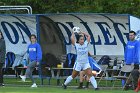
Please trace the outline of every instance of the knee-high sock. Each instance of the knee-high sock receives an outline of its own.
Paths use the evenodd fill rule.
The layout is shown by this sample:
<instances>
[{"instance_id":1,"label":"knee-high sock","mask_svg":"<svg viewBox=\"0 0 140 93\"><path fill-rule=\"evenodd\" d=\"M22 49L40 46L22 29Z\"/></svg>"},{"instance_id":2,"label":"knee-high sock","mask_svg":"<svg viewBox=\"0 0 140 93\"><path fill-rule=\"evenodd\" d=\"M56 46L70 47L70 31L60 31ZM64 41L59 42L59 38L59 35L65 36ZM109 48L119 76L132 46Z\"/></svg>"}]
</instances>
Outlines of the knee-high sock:
<instances>
[{"instance_id":1,"label":"knee-high sock","mask_svg":"<svg viewBox=\"0 0 140 93\"><path fill-rule=\"evenodd\" d=\"M86 88L89 88L89 83L91 82L87 81L86 86Z\"/></svg>"},{"instance_id":2,"label":"knee-high sock","mask_svg":"<svg viewBox=\"0 0 140 93\"><path fill-rule=\"evenodd\" d=\"M68 85L68 82L69 84L72 80L73 79L72 76L69 76L64 83L64 85Z\"/></svg>"},{"instance_id":3,"label":"knee-high sock","mask_svg":"<svg viewBox=\"0 0 140 93\"><path fill-rule=\"evenodd\" d=\"M93 88L97 88L97 83L94 77L92 76L90 79L91 84L95 87Z\"/></svg>"},{"instance_id":4,"label":"knee-high sock","mask_svg":"<svg viewBox=\"0 0 140 93\"><path fill-rule=\"evenodd\" d=\"M83 82L80 82L79 84L79 88L83 88Z\"/></svg>"}]
</instances>

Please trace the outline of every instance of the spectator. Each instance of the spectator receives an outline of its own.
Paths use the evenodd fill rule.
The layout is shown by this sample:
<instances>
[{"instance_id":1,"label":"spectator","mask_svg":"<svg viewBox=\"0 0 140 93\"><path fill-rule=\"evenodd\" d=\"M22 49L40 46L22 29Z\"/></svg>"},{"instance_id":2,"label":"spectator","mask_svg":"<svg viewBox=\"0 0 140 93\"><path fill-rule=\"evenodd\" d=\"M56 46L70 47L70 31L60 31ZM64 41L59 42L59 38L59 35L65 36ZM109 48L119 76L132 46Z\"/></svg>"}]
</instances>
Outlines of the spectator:
<instances>
[{"instance_id":1,"label":"spectator","mask_svg":"<svg viewBox=\"0 0 140 93\"><path fill-rule=\"evenodd\" d=\"M139 48L140 50L139 45L140 45L139 41L135 40L135 35L137 34L133 31L130 31L129 34L129 38L130 42L129 40L126 45L124 57L125 57L125 64L128 65L134 65L134 69L137 68L139 68Z\"/></svg>"},{"instance_id":2,"label":"spectator","mask_svg":"<svg viewBox=\"0 0 140 93\"><path fill-rule=\"evenodd\" d=\"M134 31L131 31L129 32L129 40L126 45L126 43L125 54L124 54L124 57L125 57L125 63L126 65L134 65L134 70L132 71L132 74L133 74L133 71L135 72L134 70L139 69L139 56L140 56L139 53L140 52L140 48L139 47L140 47L140 44L139 41L135 40L136 33ZM130 74L126 73L127 76ZM136 91L138 91L138 89Z\"/></svg>"},{"instance_id":3,"label":"spectator","mask_svg":"<svg viewBox=\"0 0 140 93\"><path fill-rule=\"evenodd\" d=\"M4 40L2 32L0 32L0 86L4 86L3 81L3 64L5 63L5 59L6 49L5 40Z\"/></svg>"},{"instance_id":4,"label":"spectator","mask_svg":"<svg viewBox=\"0 0 140 93\"><path fill-rule=\"evenodd\" d=\"M30 87L37 87L37 86L33 77L32 74L33 71L36 66L40 64L39 63L42 59L42 51L40 46L36 41L36 37L33 33L33 36L32 34L30 38L31 42L31 43L28 47L27 51L29 54L29 59L30 61L27 67L25 75L23 76L20 75L20 76L23 82L24 81L25 82L27 76L29 76L29 77L32 81L33 85Z\"/></svg>"}]
</instances>

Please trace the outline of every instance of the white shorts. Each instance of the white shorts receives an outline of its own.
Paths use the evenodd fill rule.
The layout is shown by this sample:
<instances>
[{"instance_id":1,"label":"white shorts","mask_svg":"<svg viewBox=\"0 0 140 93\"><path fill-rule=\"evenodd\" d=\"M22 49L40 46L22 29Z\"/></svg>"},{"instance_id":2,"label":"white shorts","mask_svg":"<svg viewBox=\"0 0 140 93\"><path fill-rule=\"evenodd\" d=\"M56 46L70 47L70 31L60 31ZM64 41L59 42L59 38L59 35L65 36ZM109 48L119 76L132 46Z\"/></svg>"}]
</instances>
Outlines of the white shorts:
<instances>
[{"instance_id":1,"label":"white shorts","mask_svg":"<svg viewBox=\"0 0 140 93\"><path fill-rule=\"evenodd\" d=\"M73 69L77 71L80 71L88 69L86 68L91 68L90 64L88 63L83 63L75 62Z\"/></svg>"}]
</instances>

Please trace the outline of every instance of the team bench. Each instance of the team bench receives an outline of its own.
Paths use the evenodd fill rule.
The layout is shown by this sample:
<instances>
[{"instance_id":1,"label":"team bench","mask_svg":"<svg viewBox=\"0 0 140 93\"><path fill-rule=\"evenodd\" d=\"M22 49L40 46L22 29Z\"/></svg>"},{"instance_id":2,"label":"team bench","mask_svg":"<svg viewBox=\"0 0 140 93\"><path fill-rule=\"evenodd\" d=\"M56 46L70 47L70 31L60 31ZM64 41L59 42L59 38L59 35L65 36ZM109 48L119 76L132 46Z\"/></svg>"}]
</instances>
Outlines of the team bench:
<instances>
[{"instance_id":1,"label":"team bench","mask_svg":"<svg viewBox=\"0 0 140 93\"><path fill-rule=\"evenodd\" d=\"M49 84L50 84L51 77L52 78L57 80L57 85L60 85L60 80L64 80L71 74L65 75L65 71L70 71L71 69L71 73L73 68L55 68L45 67L45 69L50 70L51 74L50 79L47 77L49 81L48 85ZM76 79L76 82L78 78L79 79L78 75L75 79ZM43 77L42 79L42 85L43 83ZM56 76L55 74L56 71Z\"/></svg>"},{"instance_id":2,"label":"team bench","mask_svg":"<svg viewBox=\"0 0 140 93\"><path fill-rule=\"evenodd\" d=\"M45 67L45 69L50 71L51 75L49 76L46 75L44 78L41 74L43 73L39 73L40 78L41 80L41 84L43 84L43 79L47 78L49 81L48 85L49 83L50 85L50 81L52 77L53 78L57 80L57 85L61 84L60 83L60 80L63 79L65 80L69 75L61 75L61 73L65 72L67 70L71 70L72 72L72 68L55 68L51 67L53 68L47 67ZM118 57L118 64L120 64L123 58L122 56L111 56L110 55L111 59L112 59L110 64L113 65L114 59L117 57ZM66 60L66 55L62 55L59 57L61 61L62 62L64 63ZM103 55L93 55L95 56L91 56L94 58L98 61ZM21 70L26 68L23 67L16 67L16 69L20 69ZM16 71L15 69L15 73L18 77L18 75ZM80 78L76 77L76 80ZM38 67L35 68L38 69ZM8 67L11 68L13 67Z\"/></svg>"}]
</instances>

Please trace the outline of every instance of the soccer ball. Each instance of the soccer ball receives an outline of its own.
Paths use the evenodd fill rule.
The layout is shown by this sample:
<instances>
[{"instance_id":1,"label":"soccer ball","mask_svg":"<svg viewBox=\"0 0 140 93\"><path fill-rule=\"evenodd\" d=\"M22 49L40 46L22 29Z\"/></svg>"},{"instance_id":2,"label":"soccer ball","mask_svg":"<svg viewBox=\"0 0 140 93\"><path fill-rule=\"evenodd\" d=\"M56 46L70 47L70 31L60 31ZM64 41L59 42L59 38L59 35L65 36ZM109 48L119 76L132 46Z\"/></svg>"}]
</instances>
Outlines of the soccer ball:
<instances>
[{"instance_id":1,"label":"soccer ball","mask_svg":"<svg viewBox=\"0 0 140 93\"><path fill-rule=\"evenodd\" d=\"M72 29L74 33L79 33L80 32L80 28L78 27L73 27L73 29Z\"/></svg>"}]
</instances>

